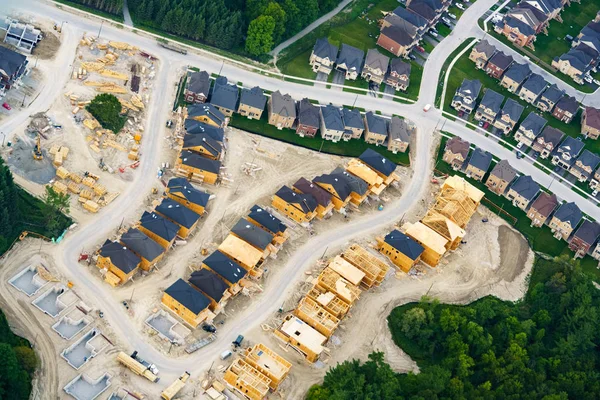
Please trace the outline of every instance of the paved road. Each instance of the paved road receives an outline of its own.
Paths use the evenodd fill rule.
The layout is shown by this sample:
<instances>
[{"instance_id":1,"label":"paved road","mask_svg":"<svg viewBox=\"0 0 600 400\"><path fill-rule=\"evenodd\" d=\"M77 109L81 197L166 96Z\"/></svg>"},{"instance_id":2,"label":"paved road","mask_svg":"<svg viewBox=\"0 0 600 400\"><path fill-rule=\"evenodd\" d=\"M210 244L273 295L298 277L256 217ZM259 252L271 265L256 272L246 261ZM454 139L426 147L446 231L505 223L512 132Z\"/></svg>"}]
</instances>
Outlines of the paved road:
<instances>
[{"instance_id":1,"label":"paved road","mask_svg":"<svg viewBox=\"0 0 600 400\"><path fill-rule=\"evenodd\" d=\"M396 114L404 116L414 121L418 129L413 166L414 174L401 198L373 216L355 218L346 225L310 240L294 254L288 263L282 267L281 278L268 287L251 312L240 316L228 323L228 332L221 332L216 343L186 358L172 360L148 344L145 337L131 334L136 330L120 304L113 299L110 288L106 285L97 285L97 279L76 262L79 251L106 237L130 210L127 206L148 193L160 162L157 158L161 140L160 129L166 120L179 67L185 64L197 65L211 72L218 72L222 65L220 59L195 54L181 55L159 47L154 40L134 34L128 30L105 24L102 33L103 37L125 41L151 52L161 60L161 66L157 72L154 91L162 96L154 96L149 107L146 135L142 146L143 158L135 180L119 197L88 225L65 239L59 246L62 256L60 268L84 290L91 300L101 305L106 317L117 334L131 349L135 348L158 365L169 380L184 369L195 372L206 368L239 332L247 331L263 321L266 315L275 310L286 296L291 282L307 268L324 249L324 243L335 246L359 237L368 236L401 217L404 212L420 198L430 173L430 155L431 133L437 125L452 133L462 137L502 158L508 159L518 170L533 176L536 181L551 188L562 199L576 201L586 213L597 216L599 210L590 202L558 182L552 183L550 177L524 160L519 160L510 152L495 142L455 122L444 121L439 110L421 111L424 104L433 103L440 69L448 55L469 36L477 17L493 4L495 0L479 0L465 12L453 34L433 51L426 63L421 91L421 100L416 105L403 105L388 100L328 90L321 85L308 86L268 78L228 64L223 65L223 74L248 86L258 85L269 90L281 89L296 98L309 97L325 103L351 104L356 100L356 106L379 111L386 115ZM45 109L59 94L68 76L64 73L73 57L80 33L98 31L98 20L77 17L41 2L35 2L33 7L25 2L18 5L30 13L37 13L58 21L66 20L64 37L67 45L62 47L56 61L56 71L30 110L19 112L1 126L0 131L9 132L26 119L30 111ZM0 7L6 0L0 0Z\"/></svg>"},{"instance_id":2,"label":"paved road","mask_svg":"<svg viewBox=\"0 0 600 400\"><path fill-rule=\"evenodd\" d=\"M130 27L133 27L133 21L132 21L128 6L127 0L123 0L123 8L124 24Z\"/></svg>"}]
</instances>

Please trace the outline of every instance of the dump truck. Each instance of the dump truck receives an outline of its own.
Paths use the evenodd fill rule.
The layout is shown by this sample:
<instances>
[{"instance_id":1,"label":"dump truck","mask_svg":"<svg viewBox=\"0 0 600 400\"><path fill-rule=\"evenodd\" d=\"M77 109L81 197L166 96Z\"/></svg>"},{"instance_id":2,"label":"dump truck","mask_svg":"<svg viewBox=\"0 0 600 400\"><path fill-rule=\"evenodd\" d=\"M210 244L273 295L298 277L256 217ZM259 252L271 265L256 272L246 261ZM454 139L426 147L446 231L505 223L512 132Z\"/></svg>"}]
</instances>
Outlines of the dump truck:
<instances>
[{"instance_id":1,"label":"dump truck","mask_svg":"<svg viewBox=\"0 0 600 400\"><path fill-rule=\"evenodd\" d=\"M117 360L128 368L136 374L145 378L154 383L158 382L159 378L147 367L130 356L123 352L118 353Z\"/></svg>"},{"instance_id":2,"label":"dump truck","mask_svg":"<svg viewBox=\"0 0 600 400\"><path fill-rule=\"evenodd\" d=\"M180 377L164 390L161 394L161 398L165 400L172 400L185 385L190 375L188 372L186 372L180 376Z\"/></svg>"}]
</instances>

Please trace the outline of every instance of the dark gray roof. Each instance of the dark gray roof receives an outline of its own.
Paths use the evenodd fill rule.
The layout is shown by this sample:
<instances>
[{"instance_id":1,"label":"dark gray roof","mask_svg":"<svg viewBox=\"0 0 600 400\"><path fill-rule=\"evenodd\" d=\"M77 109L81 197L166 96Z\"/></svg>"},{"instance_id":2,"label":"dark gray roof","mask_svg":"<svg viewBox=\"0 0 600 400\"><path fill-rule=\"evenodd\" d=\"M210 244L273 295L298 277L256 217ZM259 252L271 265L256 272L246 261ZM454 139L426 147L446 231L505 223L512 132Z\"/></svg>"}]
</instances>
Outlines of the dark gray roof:
<instances>
[{"instance_id":1,"label":"dark gray roof","mask_svg":"<svg viewBox=\"0 0 600 400\"><path fill-rule=\"evenodd\" d=\"M581 162L584 166L588 166L592 168L592 174L593 172L600 162L600 156L586 149L585 149L579 157L578 156L577 162Z\"/></svg>"},{"instance_id":2,"label":"dark gray roof","mask_svg":"<svg viewBox=\"0 0 600 400\"><path fill-rule=\"evenodd\" d=\"M353 109L343 108L342 113L344 125L345 128L353 128L364 129L364 122L361 114L358 109Z\"/></svg>"},{"instance_id":3,"label":"dark gray roof","mask_svg":"<svg viewBox=\"0 0 600 400\"><path fill-rule=\"evenodd\" d=\"M130 273L132 271L138 266L141 261L141 259L125 246L119 243L106 240L102 247L100 248L99 253L102 257L106 257L110 259L112 264L126 274Z\"/></svg>"},{"instance_id":4,"label":"dark gray roof","mask_svg":"<svg viewBox=\"0 0 600 400\"><path fill-rule=\"evenodd\" d=\"M373 113L374 112L370 111L366 113L366 125L368 128L369 132L385 135L387 134L387 123L386 119Z\"/></svg>"},{"instance_id":5,"label":"dark gray roof","mask_svg":"<svg viewBox=\"0 0 600 400\"><path fill-rule=\"evenodd\" d=\"M383 73L387 72L388 67L390 59L386 56L381 53L376 49L369 49L366 56L365 63L365 67L367 66L372 69L380 69Z\"/></svg>"},{"instance_id":6,"label":"dark gray roof","mask_svg":"<svg viewBox=\"0 0 600 400\"><path fill-rule=\"evenodd\" d=\"M251 209L248 217L255 221L262 226L263 226L269 231L275 234L282 233L286 231L287 227L283 222L263 208L255 204Z\"/></svg>"},{"instance_id":7,"label":"dark gray roof","mask_svg":"<svg viewBox=\"0 0 600 400\"><path fill-rule=\"evenodd\" d=\"M568 61L571 66L575 68L582 73L586 73L588 69L593 60L597 57L597 52L592 48L585 44L582 43L571 49L566 53L561 55L559 59L563 61Z\"/></svg>"},{"instance_id":8,"label":"dark gray roof","mask_svg":"<svg viewBox=\"0 0 600 400\"><path fill-rule=\"evenodd\" d=\"M508 26L512 28L515 28L519 30L519 32L527 36L534 35L535 31L532 27L518 19L512 16L506 16L503 22Z\"/></svg>"},{"instance_id":9,"label":"dark gray roof","mask_svg":"<svg viewBox=\"0 0 600 400\"><path fill-rule=\"evenodd\" d=\"M513 168L507 160L501 160L493 169L491 173L494 176L509 183L513 181L516 176L517 172L515 168Z\"/></svg>"},{"instance_id":10,"label":"dark gray roof","mask_svg":"<svg viewBox=\"0 0 600 400\"><path fill-rule=\"evenodd\" d=\"M293 192L290 188L286 186L282 186L275 194L282 199L290 204L298 204L299 206L305 214L311 212L315 211L318 205L316 199L312 195L308 194L302 194Z\"/></svg>"},{"instance_id":11,"label":"dark gray roof","mask_svg":"<svg viewBox=\"0 0 600 400\"><path fill-rule=\"evenodd\" d=\"M236 262L228 257L220 251L216 250L206 258L203 261L204 264L224 278L224 279L232 284L239 282L247 273L246 269Z\"/></svg>"},{"instance_id":12,"label":"dark gray roof","mask_svg":"<svg viewBox=\"0 0 600 400\"><path fill-rule=\"evenodd\" d=\"M387 177L391 175L396 169L397 165L388 159L372 149L368 148L359 157L359 159L369 166L383 175Z\"/></svg>"},{"instance_id":13,"label":"dark gray roof","mask_svg":"<svg viewBox=\"0 0 600 400\"><path fill-rule=\"evenodd\" d=\"M584 36L600 37L600 22L592 22L594 21L590 22L582 29L580 33Z\"/></svg>"},{"instance_id":14,"label":"dark gray roof","mask_svg":"<svg viewBox=\"0 0 600 400\"><path fill-rule=\"evenodd\" d=\"M213 160L202 156L196 153L192 152L188 150L183 150L179 157L184 165L188 165L199 169L217 174L219 174L220 170L221 162L217 160Z\"/></svg>"},{"instance_id":15,"label":"dark gray roof","mask_svg":"<svg viewBox=\"0 0 600 400\"><path fill-rule=\"evenodd\" d=\"M487 40L483 39L482 39L475 45L474 49L479 53L484 53L488 58L492 56L496 51L497 50L495 46L491 45Z\"/></svg>"},{"instance_id":16,"label":"dark gray roof","mask_svg":"<svg viewBox=\"0 0 600 400\"><path fill-rule=\"evenodd\" d=\"M151 261L155 259L166 251L163 247L139 230L131 227L127 232L122 235L120 241L132 251L141 257L145 258L146 260Z\"/></svg>"},{"instance_id":17,"label":"dark gray roof","mask_svg":"<svg viewBox=\"0 0 600 400\"><path fill-rule=\"evenodd\" d=\"M323 174L312 179L314 183L322 183L331 185L337 193L337 197L343 201L347 199L350 194L352 190L350 186L348 181L341 176L334 174Z\"/></svg>"},{"instance_id":18,"label":"dark gray roof","mask_svg":"<svg viewBox=\"0 0 600 400\"><path fill-rule=\"evenodd\" d=\"M488 88L485 92L483 97L480 103L480 107L485 107L490 109L497 114L500 110L503 102L505 98L504 96Z\"/></svg>"},{"instance_id":19,"label":"dark gray roof","mask_svg":"<svg viewBox=\"0 0 600 400\"><path fill-rule=\"evenodd\" d=\"M210 103L217 106L230 110L236 110L239 92L237 86L232 84L229 84L226 77L219 76L215 81L211 98L210 99Z\"/></svg>"},{"instance_id":20,"label":"dark gray roof","mask_svg":"<svg viewBox=\"0 0 600 400\"><path fill-rule=\"evenodd\" d=\"M542 95L542 98L547 100L555 104L559 101L565 92L564 91L564 90L559 89L557 85L555 84L551 84L553 85L548 86ZM541 98L540 101L542 100Z\"/></svg>"},{"instance_id":21,"label":"dark gray roof","mask_svg":"<svg viewBox=\"0 0 600 400\"><path fill-rule=\"evenodd\" d=\"M196 134L185 134L183 141L183 149L187 149L200 146L205 148L212 156L218 158L222 150L221 144L206 133L200 133Z\"/></svg>"},{"instance_id":22,"label":"dark gray roof","mask_svg":"<svg viewBox=\"0 0 600 400\"><path fill-rule=\"evenodd\" d=\"M506 70L513 62L513 57L502 52L503 51L498 51L493 55L489 61L489 63L494 65L502 70Z\"/></svg>"},{"instance_id":23,"label":"dark gray roof","mask_svg":"<svg viewBox=\"0 0 600 400\"><path fill-rule=\"evenodd\" d=\"M346 180L352 192L356 193L361 196L365 194L368 190L368 184L364 180L345 171L345 169L341 167L338 167L332 171L332 175L336 175L341 177L341 178Z\"/></svg>"},{"instance_id":24,"label":"dark gray roof","mask_svg":"<svg viewBox=\"0 0 600 400\"><path fill-rule=\"evenodd\" d=\"M224 136L224 132L223 128L210 125L204 123L199 121L187 118L184 123L185 129L188 134L205 134L209 136L213 139L217 141L222 143Z\"/></svg>"},{"instance_id":25,"label":"dark gray roof","mask_svg":"<svg viewBox=\"0 0 600 400\"><path fill-rule=\"evenodd\" d=\"M575 159L583 149L584 145L583 141L574 138L568 135L560 145L557 150L558 153L565 153L570 155L571 159Z\"/></svg>"},{"instance_id":26,"label":"dark gray roof","mask_svg":"<svg viewBox=\"0 0 600 400\"><path fill-rule=\"evenodd\" d=\"M251 89L244 88L241 92L240 104L243 104L263 110L265 106L267 99L263 91L260 87L256 86Z\"/></svg>"},{"instance_id":27,"label":"dark gray roof","mask_svg":"<svg viewBox=\"0 0 600 400\"><path fill-rule=\"evenodd\" d=\"M276 114L285 117L296 117L296 104L292 97L288 94L282 95L279 90L271 93L271 111Z\"/></svg>"},{"instance_id":28,"label":"dark gray roof","mask_svg":"<svg viewBox=\"0 0 600 400\"><path fill-rule=\"evenodd\" d=\"M573 201L569 203L563 203L554 214L555 218L562 222L569 222L572 228L575 228L581 220L583 216L582 212L579 208Z\"/></svg>"},{"instance_id":29,"label":"dark gray roof","mask_svg":"<svg viewBox=\"0 0 600 400\"><path fill-rule=\"evenodd\" d=\"M200 215L182 205L175 201L169 198L163 198L161 204L156 207L155 211L160 214L166 217L180 225L189 229L200 219Z\"/></svg>"},{"instance_id":30,"label":"dark gray roof","mask_svg":"<svg viewBox=\"0 0 600 400\"><path fill-rule=\"evenodd\" d=\"M584 220L580 227L577 230L573 236L582 240L589 245L593 245L596 241L600 235L600 226L598 223L589 221L588 220Z\"/></svg>"},{"instance_id":31,"label":"dark gray roof","mask_svg":"<svg viewBox=\"0 0 600 400\"><path fill-rule=\"evenodd\" d=\"M505 73L505 77L509 78L521 85L527 78L531 74L531 70L528 64L513 63L508 69Z\"/></svg>"},{"instance_id":32,"label":"dark gray roof","mask_svg":"<svg viewBox=\"0 0 600 400\"><path fill-rule=\"evenodd\" d=\"M472 153L468 164L485 172L487 171L492 161L492 154L477 147Z\"/></svg>"},{"instance_id":33,"label":"dark gray roof","mask_svg":"<svg viewBox=\"0 0 600 400\"><path fill-rule=\"evenodd\" d=\"M199 205L205 208L208 203L210 196L209 194L194 187L187 179L179 177L180 178L171 178L168 183L168 188L171 194L184 198L190 202L194 204Z\"/></svg>"},{"instance_id":34,"label":"dark gray roof","mask_svg":"<svg viewBox=\"0 0 600 400\"><path fill-rule=\"evenodd\" d=\"M476 79L472 80L464 79L457 91L460 94L464 96L469 96L475 99L478 97L480 90L481 92L482 85L480 81Z\"/></svg>"},{"instance_id":35,"label":"dark gray roof","mask_svg":"<svg viewBox=\"0 0 600 400\"><path fill-rule=\"evenodd\" d=\"M337 56L338 50L337 46L330 43L326 37L318 39L317 40L313 49L313 53L320 58L327 58L333 62L335 62Z\"/></svg>"},{"instance_id":36,"label":"dark gray roof","mask_svg":"<svg viewBox=\"0 0 600 400\"><path fill-rule=\"evenodd\" d=\"M155 213L144 212L140 220L141 226L153 233L169 242L177 236L179 229L177 225L164 217Z\"/></svg>"},{"instance_id":37,"label":"dark gray roof","mask_svg":"<svg viewBox=\"0 0 600 400\"><path fill-rule=\"evenodd\" d=\"M320 110L325 128L338 131L344 131L344 123L342 118L342 114L340 109L330 104L324 107L321 107Z\"/></svg>"},{"instance_id":38,"label":"dark gray roof","mask_svg":"<svg viewBox=\"0 0 600 400\"><path fill-rule=\"evenodd\" d=\"M530 201L535 197L540 190L539 184L533 180L531 176L523 175L519 177L511 187L511 189L517 192L521 196Z\"/></svg>"},{"instance_id":39,"label":"dark gray roof","mask_svg":"<svg viewBox=\"0 0 600 400\"><path fill-rule=\"evenodd\" d=\"M399 75L405 75L410 76L411 70L411 64L404 61L400 58L395 58L391 60L389 69L390 73L395 72Z\"/></svg>"},{"instance_id":40,"label":"dark gray roof","mask_svg":"<svg viewBox=\"0 0 600 400\"><path fill-rule=\"evenodd\" d=\"M207 97L209 93L210 87L210 78L209 74L205 71L196 72L188 71L187 76L187 89L192 92L198 94L202 94Z\"/></svg>"},{"instance_id":41,"label":"dark gray roof","mask_svg":"<svg viewBox=\"0 0 600 400\"><path fill-rule=\"evenodd\" d=\"M502 109L502 115L508 115L511 120L515 122L519 120L524 110L524 106L523 106L513 99L509 98L504 105Z\"/></svg>"},{"instance_id":42,"label":"dark gray roof","mask_svg":"<svg viewBox=\"0 0 600 400\"><path fill-rule=\"evenodd\" d=\"M564 111L567 111L574 115L577 111L579 107L579 104L575 98L571 96L565 95L560 99L556 105L556 108L560 109Z\"/></svg>"},{"instance_id":43,"label":"dark gray roof","mask_svg":"<svg viewBox=\"0 0 600 400\"><path fill-rule=\"evenodd\" d=\"M405 27L401 26L392 25L385 27L381 30L381 34L382 34L400 45L405 46L410 45L414 41L414 37L409 27Z\"/></svg>"},{"instance_id":44,"label":"dark gray roof","mask_svg":"<svg viewBox=\"0 0 600 400\"><path fill-rule=\"evenodd\" d=\"M302 193L310 194L314 197L318 204L324 207L327 207L331 201L333 195L327 191L316 184L302 177L297 181L293 185L293 189L294 188Z\"/></svg>"},{"instance_id":45,"label":"dark gray roof","mask_svg":"<svg viewBox=\"0 0 600 400\"><path fill-rule=\"evenodd\" d=\"M319 112L319 108L313 104L306 97L299 102L298 111L298 122L299 124L317 128L319 127L319 123L320 117Z\"/></svg>"},{"instance_id":46,"label":"dark gray roof","mask_svg":"<svg viewBox=\"0 0 600 400\"><path fill-rule=\"evenodd\" d=\"M424 251L424 247L403 233L397 230L393 230L385 236L384 241L397 250L408 257L412 260L416 260Z\"/></svg>"},{"instance_id":47,"label":"dark gray roof","mask_svg":"<svg viewBox=\"0 0 600 400\"><path fill-rule=\"evenodd\" d=\"M339 54L336 61L336 65L345 64L348 70L355 69L359 74L361 71L362 65L364 57L364 51L354 47L346 44L342 44Z\"/></svg>"},{"instance_id":48,"label":"dark gray roof","mask_svg":"<svg viewBox=\"0 0 600 400\"><path fill-rule=\"evenodd\" d=\"M195 314L197 314L206 309L210 303L210 300L203 294L184 281L183 279L179 279L164 291L166 293L189 310Z\"/></svg>"},{"instance_id":49,"label":"dark gray roof","mask_svg":"<svg viewBox=\"0 0 600 400\"><path fill-rule=\"evenodd\" d=\"M419 15L405 8L406 7L399 6L392 12L412 25L421 28L426 27L428 23L426 19Z\"/></svg>"},{"instance_id":50,"label":"dark gray roof","mask_svg":"<svg viewBox=\"0 0 600 400\"><path fill-rule=\"evenodd\" d=\"M213 105L209 103L203 103L201 104L194 104L187 107L188 113L188 117L191 118L202 116L207 116L216 121L221 125L225 120L225 115L220 111Z\"/></svg>"},{"instance_id":51,"label":"dark gray roof","mask_svg":"<svg viewBox=\"0 0 600 400\"><path fill-rule=\"evenodd\" d=\"M222 298L224 294L228 289L228 285L219 277L219 275L205 268L193 272L192 273L189 279L189 284L190 284L198 289L218 303Z\"/></svg>"},{"instance_id":52,"label":"dark gray roof","mask_svg":"<svg viewBox=\"0 0 600 400\"><path fill-rule=\"evenodd\" d=\"M426 20L431 21L437 16L436 8L432 7L432 5L428 4L427 0L414 0L410 2L408 8L409 10L414 12L426 19Z\"/></svg>"},{"instance_id":53,"label":"dark gray roof","mask_svg":"<svg viewBox=\"0 0 600 400\"><path fill-rule=\"evenodd\" d=\"M545 144L551 143L553 147L556 147L561 141L564 136L563 132L557 129L550 126L546 126L542 132L539 137L543 139Z\"/></svg>"},{"instance_id":54,"label":"dark gray roof","mask_svg":"<svg viewBox=\"0 0 600 400\"><path fill-rule=\"evenodd\" d=\"M399 139L403 142L410 142L410 137L411 133L408 125L405 120L400 118L396 116L392 116L392 117L388 126L389 140L394 140Z\"/></svg>"},{"instance_id":55,"label":"dark gray roof","mask_svg":"<svg viewBox=\"0 0 600 400\"><path fill-rule=\"evenodd\" d=\"M539 115L533 112L529 113L519 126L526 130L531 130L535 136L539 135L541 133L547 122L546 120Z\"/></svg>"},{"instance_id":56,"label":"dark gray roof","mask_svg":"<svg viewBox=\"0 0 600 400\"><path fill-rule=\"evenodd\" d=\"M273 234L270 233L245 219L246 218L241 218L231 230L231 232L253 246L262 250L265 250L270 243L272 242L273 238Z\"/></svg>"},{"instance_id":57,"label":"dark gray roof","mask_svg":"<svg viewBox=\"0 0 600 400\"><path fill-rule=\"evenodd\" d=\"M537 95L539 95L543 92L546 87L548 83L541 75L534 73L533 72L525 82L522 87L532 92Z\"/></svg>"},{"instance_id":58,"label":"dark gray roof","mask_svg":"<svg viewBox=\"0 0 600 400\"><path fill-rule=\"evenodd\" d=\"M0 46L0 69L6 72L8 76L12 76L19 73L23 66L23 64L27 62L27 58L19 53L16 52L5 47Z\"/></svg>"}]
</instances>

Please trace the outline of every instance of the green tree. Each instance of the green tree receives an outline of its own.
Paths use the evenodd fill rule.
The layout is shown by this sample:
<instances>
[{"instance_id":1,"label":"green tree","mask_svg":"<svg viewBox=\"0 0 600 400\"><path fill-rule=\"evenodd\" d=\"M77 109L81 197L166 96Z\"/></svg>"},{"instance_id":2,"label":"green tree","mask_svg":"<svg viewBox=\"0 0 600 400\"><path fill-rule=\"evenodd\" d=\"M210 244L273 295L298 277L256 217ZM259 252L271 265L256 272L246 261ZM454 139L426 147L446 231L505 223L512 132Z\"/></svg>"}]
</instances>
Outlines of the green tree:
<instances>
[{"instance_id":1,"label":"green tree","mask_svg":"<svg viewBox=\"0 0 600 400\"><path fill-rule=\"evenodd\" d=\"M114 133L118 133L123 127L126 121L125 117L121 116L121 112L122 106L117 97L111 94L105 93L104 94L100 94L95 97L86 108L98 121L103 128L111 130Z\"/></svg>"},{"instance_id":2,"label":"green tree","mask_svg":"<svg viewBox=\"0 0 600 400\"><path fill-rule=\"evenodd\" d=\"M253 56L259 56L267 53L273 48L273 35L275 27L275 20L269 16L259 16L249 24L246 42L246 51Z\"/></svg>"},{"instance_id":3,"label":"green tree","mask_svg":"<svg viewBox=\"0 0 600 400\"><path fill-rule=\"evenodd\" d=\"M31 347L25 346L18 346L14 347L14 351L19 364L24 370L30 374L33 374L38 364L37 356Z\"/></svg>"},{"instance_id":4,"label":"green tree","mask_svg":"<svg viewBox=\"0 0 600 400\"><path fill-rule=\"evenodd\" d=\"M270 16L275 20L275 26L273 34L273 39L276 44L282 39L286 29L287 17L285 12L281 6L278 3L270 2L261 15Z\"/></svg>"},{"instance_id":5,"label":"green tree","mask_svg":"<svg viewBox=\"0 0 600 400\"><path fill-rule=\"evenodd\" d=\"M43 199L45 206L44 205L45 224L48 230L55 232L60 225L60 219L63 214L68 214L70 210L70 195L57 192L49 185L45 187L45 192Z\"/></svg>"}]
</instances>

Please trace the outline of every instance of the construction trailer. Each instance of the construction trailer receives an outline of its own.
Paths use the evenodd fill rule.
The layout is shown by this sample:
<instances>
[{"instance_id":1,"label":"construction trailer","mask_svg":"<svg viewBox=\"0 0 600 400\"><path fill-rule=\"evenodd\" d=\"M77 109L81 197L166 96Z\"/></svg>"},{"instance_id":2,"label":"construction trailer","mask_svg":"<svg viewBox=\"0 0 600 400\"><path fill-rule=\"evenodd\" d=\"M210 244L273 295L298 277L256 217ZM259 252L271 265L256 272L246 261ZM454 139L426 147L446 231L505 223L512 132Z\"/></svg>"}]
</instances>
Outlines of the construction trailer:
<instances>
[{"instance_id":1,"label":"construction trailer","mask_svg":"<svg viewBox=\"0 0 600 400\"><path fill-rule=\"evenodd\" d=\"M406 223L402 228L405 234L421 245L424 249L421 255L421 260L432 267L436 267L444 254L445 254L448 240L427 226L419 222L414 223Z\"/></svg>"},{"instance_id":2,"label":"construction trailer","mask_svg":"<svg viewBox=\"0 0 600 400\"><path fill-rule=\"evenodd\" d=\"M340 298L351 306L360 297L361 289L346 280L330 268L326 267L319 276L317 280L317 285L336 294Z\"/></svg>"},{"instance_id":3,"label":"construction trailer","mask_svg":"<svg viewBox=\"0 0 600 400\"><path fill-rule=\"evenodd\" d=\"M429 210L425 217L420 221L424 224L449 241L446 245L447 250L455 250L460 244L466 233L464 229L463 229L447 217L434 210Z\"/></svg>"},{"instance_id":4,"label":"construction trailer","mask_svg":"<svg viewBox=\"0 0 600 400\"><path fill-rule=\"evenodd\" d=\"M165 400L172 400L179 392L185 385L190 376L190 375L187 371L176 380L164 390L161 394L161 398Z\"/></svg>"},{"instance_id":5,"label":"construction trailer","mask_svg":"<svg viewBox=\"0 0 600 400\"><path fill-rule=\"evenodd\" d=\"M269 348L262 343L258 343L251 348L246 349L245 356L245 361L253 367L271 380L270 387L274 392L281 383L288 375L292 365L291 363Z\"/></svg>"},{"instance_id":6,"label":"construction trailer","mask_svg":"<svg viewBox=\"0 0 600 400\"><path fill-rule=\"evenodd\" d=\"M272 381L251 365L242 359L235 359L226 371L223 378L230 388L241 394L246 398L252 400L263 400L268 393Z\"/></svg>"},{"instance_id":7,"label":"construction trailer","mask_svg":"<svg viewBox=\"0 0 600 400\"><path fill-rule=\"evenodd\" d=\"M348 312L351 306L336 295L336 294L320 286L314 285L309 291L306 295L309 299L310 298L319 304L332 315L340 319L344 317Z\"/></svg>"},{"instance_id":8,"label":"construction trailer","mask_svg":"<svg viewBox=\"0 0 600 400\"><path fill-rule=\"evenodd\" d=\"M262 263L263 256L263 252L257 249L248 243L230 233L217 249L245 268L249 272L250 276L257 278L261 277L263 272L260 267Z\"/></svg>"},{"instance_id":9,"label":"construction trailer","mask_svg":"<svg viewBox=\"0 0 600 400\"><path fill-rule=\"evenodd\" d=\"M362 286L366 288L380 285L385 277L389 269L389 265L385 262L369 252L358 244L353 244L341 254L344 259L362 271L365 275L361 282Z\"/></svg>"},{"instance_id":10,"label":"construction trailer","mask_svg":"<svg viewBox=\"0 0 600 400\"><path fill-rule=\"evenodd\" d=\"M347 261L338 254L334 259L329 262L328 267L333 270L345 279L351 283L356 286L360 286L364 277L365 277L365 273Z\"/></svg>"},{"instance_id":11,"label":"construction trailer","mask_svg":"<svg viewBox=\"0 0 600 400\"><path fill-rule=\"evenodd\" d=\"M279 329L273 332L276 337L296 350L304 356L306 360L312 363L318 360L321 354L324 350L323 346L327 340L326 337L294 315L288 315Z\"/></svg>"},{"instance_id":12,"label":"construction trailer","mask_svg":"<svg viewBox=\"0 0 600 400\"><path fill-rule=\"evenodd\" d=\"M119 352L117 356L117 360L136 374L145 378L152 382L159 382L159 377L154 374L149 368L131 357L127 354L123 352Z\"/></svg>"},{"instance_id":13,"label":"construction trailer","mask_svg":"<svg viewBox=\"0 0 600 400\"><path fill-rule=\"evenodd\" d=\"M330 313L323 307L313 299L307 296L302 299L295 310L294 314L319 332L328 338L330 337L338 326L340 321L339 319Z\"/></svg>"}]
</instances>

